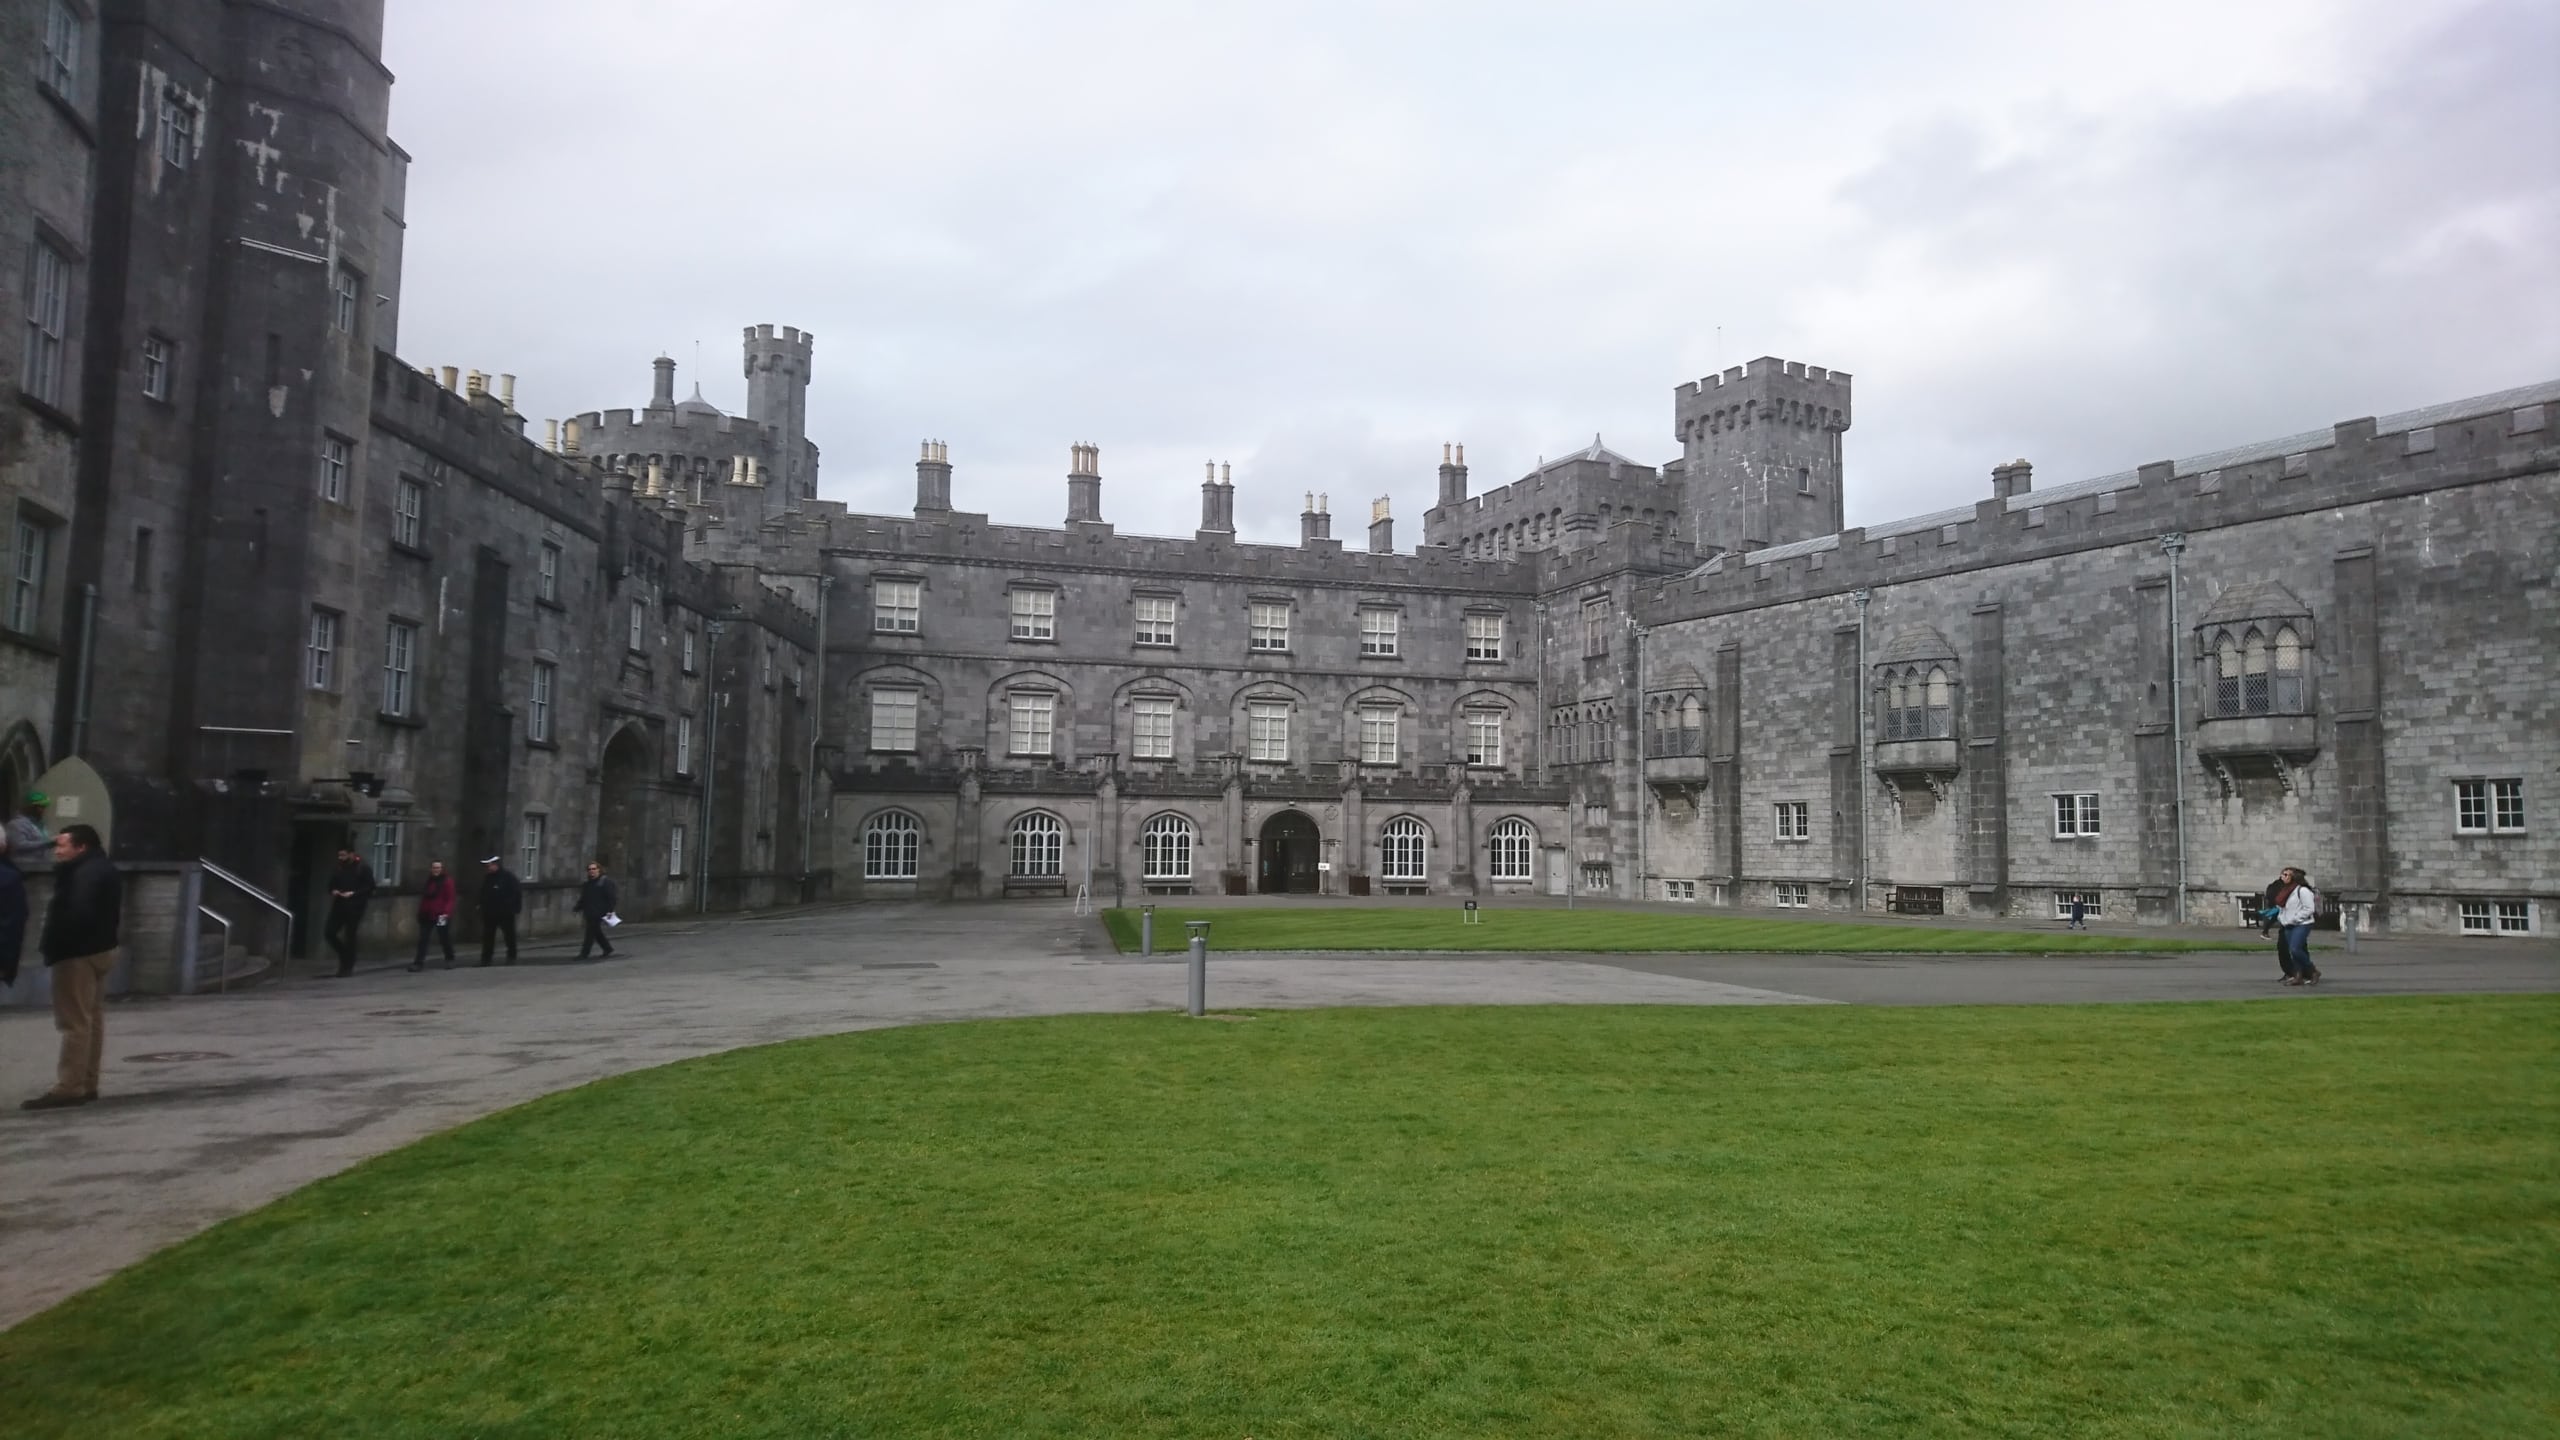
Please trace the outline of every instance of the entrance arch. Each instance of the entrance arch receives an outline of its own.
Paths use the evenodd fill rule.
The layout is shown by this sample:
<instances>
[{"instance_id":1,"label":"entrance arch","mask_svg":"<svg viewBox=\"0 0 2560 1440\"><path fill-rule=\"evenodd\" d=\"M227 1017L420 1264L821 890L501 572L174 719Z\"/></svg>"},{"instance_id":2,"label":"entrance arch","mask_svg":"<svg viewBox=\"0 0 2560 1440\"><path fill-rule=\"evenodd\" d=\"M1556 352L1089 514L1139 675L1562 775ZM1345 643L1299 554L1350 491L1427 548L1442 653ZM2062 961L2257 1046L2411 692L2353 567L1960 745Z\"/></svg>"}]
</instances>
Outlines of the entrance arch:
<instances>
[{"instance_id":1,"label":"entrance arch","mask_svg":"<svg viewBox=\"0 0 2560 1440\"><path fill-rule=\"evenodd\" d=\"M651 863L658 855L648 821L648 793L654 778L647 742L636 725L626 725L607 742L599 767L600 790L595 855L579 858L574 873L582 873L587 858L600 860L617 885L619 907L626 913L648 913L642 899L655 893Z\"/></svg>"},{"instance_id":2,"label":"entrance arch","mask_svg":"<svg viewBox=\"0 0 2560 1440\"><path fill-rule=\"evenodd\" d=\"M1318 864L1321 852L1320 831L1312 818L1299 810L1284 810L1270 817L1261 828L1258 845L1258 893L1315 893L1318 888Z\"/></svg>"}]
</instances>

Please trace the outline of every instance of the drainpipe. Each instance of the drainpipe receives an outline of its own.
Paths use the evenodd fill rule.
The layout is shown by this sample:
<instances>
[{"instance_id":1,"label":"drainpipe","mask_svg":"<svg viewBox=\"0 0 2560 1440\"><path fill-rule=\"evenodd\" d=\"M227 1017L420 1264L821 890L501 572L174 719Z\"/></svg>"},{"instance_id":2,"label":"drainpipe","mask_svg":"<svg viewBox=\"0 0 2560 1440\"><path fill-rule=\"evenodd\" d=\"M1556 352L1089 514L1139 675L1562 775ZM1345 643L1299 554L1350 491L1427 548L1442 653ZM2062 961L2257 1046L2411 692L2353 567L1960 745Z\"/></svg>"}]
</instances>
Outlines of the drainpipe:
<instances>
[{"instance_id":1,"label":"drainpipe","mask_svg":"<svg viewBox=\"0 0 2560 1440\"><path fill-rule=\"evenodd\" d=\"M77 756L85 753L92 688L95 619L99 596L98 586L91 582L82 585L82 611L78 654L74 717L70 753Z\"/></svg>"},{"instance_id":2,"label":"drainpipe","mask_svg":"<svg viewBox=\"0 0 2560 1440\"><path fill-rule=\"evenodd\" d=\"M1552 719L1547 707L1547 629L1548 607L1542 599L1534 604L1538 621L1537 676L1537 692L1540 722L1537 773L1542 784L1549 778L1550 759L1548 749L1552 734Z\"/></svg>"},{"instance_id":3,"label":"drainpipe","mask_svg":"<svg viewBox=\"0 0 2560 1440\"><path fill-rule=\"evenodd\" d=\"M2175 889L2173 895L2173 923L2182 925L2186 922L2187 854L2184 790L2186 736L2183 727L2182 685L2180 681L2180 558L2187 541L2183 533L2173 532L2160 536L2160 544L2169 561L2167 662L2172 718L2173 803L2175 819Z\"/></svg>"},{"instance_id":4,"label":"drainpipe","mask_svg":"<svg viewBox=\"0 0 2560 1440\"><path fill-rule=\"evenodd\" d=\"M1857 611L1857 672L1853 689L1856 721L1856 790L1858 798L1859 834L1860 839L1855 900L1857 909L1863 914L1869 903L1871 834L1869 824L1869 770L1867 705L1868 687L1868 610L1872 592L1863 588L1851 592Z\"/></svg>"},{"instance_id":5,"label":"drainpipe","mask_svg":"<svg viewBox=\"0 0 2560 1440\"><path fill-rule=\"evenodd\" d=\"M833 583L833 576L821 574L818 578L816 637L816 694L812 700L807 762L804 768L804 789L802 843L804 903L813 898L808 892L809 878L813 872L813 821L818 781L818 752L825 733L824 718L827 594Z\"/></svg>"},{"instance_id":6,"label":"drainpipe","mask_svg":"<svg viewBox=\"0 0 2560 1440\"><path fill-rule=\"evenodd\" d=\"M1643 722L1646 691L1646 662L1645 643L1649 631L1630 615L1628 623L1634 649L1636 689L1631 708L1636 719L1635 760L1636 785L1634 798L1637 812L1636 858L1639 901L1646 898L1648 809L1650 802L1650 787L1646 780L1644 746L1647 737Z\"/></svg>"},{"instance_id":7,"label":"drainpipe","mask_svg":"<svg viewBox=\"0 0 2560 1440\"><path fill-rule=\"evenodd\" d=\"M718 644L724 628L723 623L715 618L706 623L706 674L708 678L703 782L701 794L701 859L697 881L697 914L707 914L712 865L716 856L715 796L718 762L717 743L720 702L720 681L718 667Z\"/></svg>"}]
</instances>

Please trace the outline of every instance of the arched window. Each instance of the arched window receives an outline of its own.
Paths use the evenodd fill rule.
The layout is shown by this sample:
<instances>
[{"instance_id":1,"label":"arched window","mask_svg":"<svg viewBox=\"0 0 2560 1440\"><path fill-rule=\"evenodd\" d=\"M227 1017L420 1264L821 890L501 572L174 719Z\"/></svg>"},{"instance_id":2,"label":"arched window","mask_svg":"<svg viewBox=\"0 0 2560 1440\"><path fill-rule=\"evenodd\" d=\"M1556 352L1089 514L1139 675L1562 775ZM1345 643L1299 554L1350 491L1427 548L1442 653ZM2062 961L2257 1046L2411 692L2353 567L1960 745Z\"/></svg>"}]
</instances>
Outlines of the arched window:
<instances>
[{"instance_id":1,"label":"arched window","mask_svg":"<svg viewBox=\"0 0 2560 1440\"><path fill-rule=\"evenodd\" d=\"M869 880L912 880L917 877L921 827L916 818L907 812L892 810L874 815L865 825L863 833L864 859L864 879Z\"/></svg>"},{"instance_id":2,"label":"arched window","mask_svg":"<svg viewBox=\"0 0 2560 1440\"><path fill-rule=\"evenodd\" d=\"M2302 713L2307 709L2304 683L2301 644L2296 631L2288 625L2277 632L2274 649L2272 708L2279 713Z\"/></svg>"},{"instance_id":3,"label":"arched window","mask_svg":"<svg viewBox=\"0 0 2560 1440\"><path fill-rule=\"evenodd\" d=\"M2238 644L2227 631L2221 635L2216 652L2215 713L2222 715L2236 715L2241 713L2241 657Z\"/></svg>"},{"instance_id":4,"label":"arched window","mask_svg":"<svg viewBox=\"0 0 2560 1440\"><path fill-rule=\"evenodd\" d=\"M1926 738L1946 738L1952 736L1952 713L1950 685L1946 672L1941 668L1933 666L1928 673L1926 691Z\"/></svg>"},{"instance_id":5,"label":"arched window","mask_svg":"<svg viewBox=\"0 0 2560 1440\"><path fill-rule=\"evenodd\" d=\"M2266 714L2270 707L2267 646L2262 634L2253 627L2242 640L2242 711L2249 714Z\"/></svg>"},{"instance_id":6,"label":"arched window","mask_svg":"<svg viewBox=\"0 0 2560 1440\"><path fill-rule=\"evenodd\" d=\"M1533 832L1525 820L1514 817L1497 822L1489 832L1488 877L1495 881L1528 881L1531 877L1531 860L1534 844Z\"/></svg>"},{"instance_id":7,"label":"arched window","mask_svg":"<svg viewBox=\"0 0 2560 1440\"><path fill-rule=\"evenodd\" d=\"M1169 813L1159 815L1148 821L1142 833L1143 860L1142 875L1145 881L1188 881L1192 875L1193 823L1184 816Z\"/></svg>"},{"instance_id":8,"label":"arched window","mask_svg":"<svg viewBox=\"0 0 2560 1440\"><path fill-rule=\"evenodd\" d=\"M1680 728L1687 730L1698 730L1703 728L1703 708L1701 700L1695 696L1690 696L1681 701L1680 720Z\"/></svg>"},{"instance_id":9,"label":"arched window","mask_svg":"<svg viewBox=\"0 0 2560 1440\"><path fill-rule=\"evenodd\" d=\"M1384 828L1381 845L1381 875L1388 883L1419 883L1427 878L1428 833L1420 820L1410 816L1391 819Z\"/></svg>"},{"instance_id":10,"label":"arched window","mask_svg":"<svg viewBox=\"0 0 2560 1440\"><path fill-rule=\"evenodd\" d=\"M1051 878L1063 875L1063 826L1055 816L1042 812L1029 812L1015 819L1010 831L1011 874L1016 877Z\"/></svg>"}]
</instances>

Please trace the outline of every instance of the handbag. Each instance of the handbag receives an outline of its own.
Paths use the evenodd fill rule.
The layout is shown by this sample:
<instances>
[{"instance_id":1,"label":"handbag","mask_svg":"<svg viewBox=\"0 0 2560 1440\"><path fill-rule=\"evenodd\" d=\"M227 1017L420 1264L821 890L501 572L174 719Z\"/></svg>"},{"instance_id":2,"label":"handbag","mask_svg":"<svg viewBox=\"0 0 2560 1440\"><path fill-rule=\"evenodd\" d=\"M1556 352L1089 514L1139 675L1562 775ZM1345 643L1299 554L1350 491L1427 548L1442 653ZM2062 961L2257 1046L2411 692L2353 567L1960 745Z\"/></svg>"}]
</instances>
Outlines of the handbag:
<instances>
[{"instance_id":1,"label":"handbag","mask_svg":"<svg viewBox=\"0 0 2560 1440\"><path fill-rule=\"evenodd\" d=\"M602 917L601 923L607 928L616 927L622 923L617 913L609 912Z\"/></svg>"}]
</instances>

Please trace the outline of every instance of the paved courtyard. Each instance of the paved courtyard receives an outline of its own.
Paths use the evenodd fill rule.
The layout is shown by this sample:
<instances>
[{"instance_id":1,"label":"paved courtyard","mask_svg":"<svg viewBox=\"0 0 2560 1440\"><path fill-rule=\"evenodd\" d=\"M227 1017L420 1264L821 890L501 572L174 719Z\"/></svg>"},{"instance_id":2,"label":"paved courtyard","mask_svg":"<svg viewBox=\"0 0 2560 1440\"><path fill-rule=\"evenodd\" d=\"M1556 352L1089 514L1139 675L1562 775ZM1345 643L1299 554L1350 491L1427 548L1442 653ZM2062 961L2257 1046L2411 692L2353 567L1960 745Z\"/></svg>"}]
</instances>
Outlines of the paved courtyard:
<instances>
[{"instance_id":1,"label":"paved courtyard","mask_svg":"<svg viewBox=\"0 0 2560 1440\"><path fill-rule=\"evenodd\" d=\"M1187 977L1178 955L1145 961L1113 954L1098 924L1056 904L843 908L630 929L616 960L580 966L563 943L528 947L524 966L409 975L395 963L344 980L285 978L233 995L121 1003L109 1008L104 1099L84 1109L27 1114L14 1106L49 1083L55 1039L45 1012L0 1011L0 1327L13 1324L166 1245L364 1159L501 1108L616 1073L745 1045L907 1023L1046 1014L1179 1009ZM2070 957L1213 955L1209 1003L1225 1008L1467 1003L1576 1004L2030 1003L2257 998L2311 1002L2342 995L2560 991L2554 946L2370 941L2358 955L2322 956L2332 983L2312 992L2280 988L2266 954Z\"/></svg>"}]
</instances>

